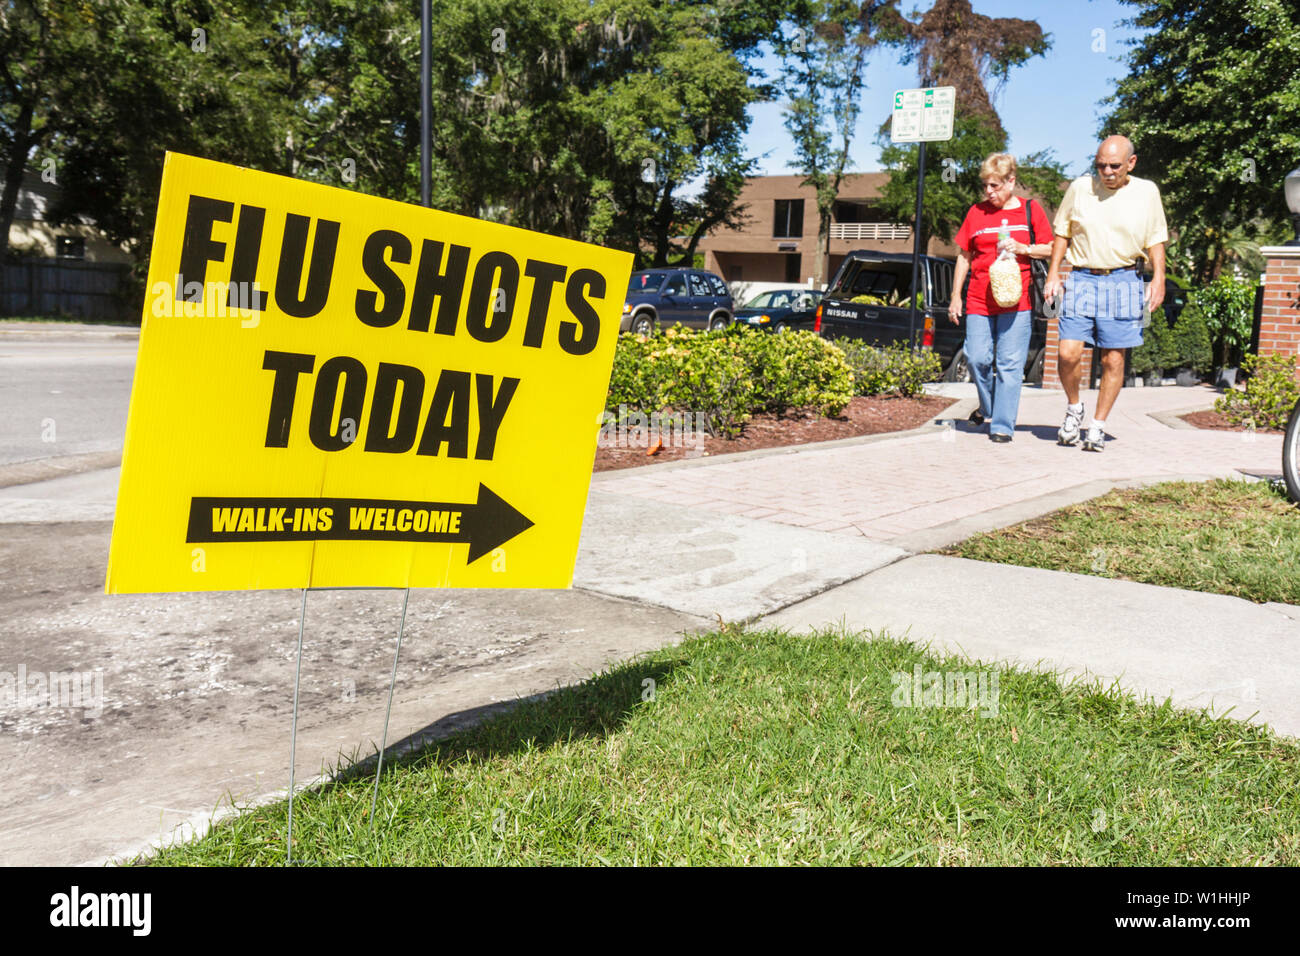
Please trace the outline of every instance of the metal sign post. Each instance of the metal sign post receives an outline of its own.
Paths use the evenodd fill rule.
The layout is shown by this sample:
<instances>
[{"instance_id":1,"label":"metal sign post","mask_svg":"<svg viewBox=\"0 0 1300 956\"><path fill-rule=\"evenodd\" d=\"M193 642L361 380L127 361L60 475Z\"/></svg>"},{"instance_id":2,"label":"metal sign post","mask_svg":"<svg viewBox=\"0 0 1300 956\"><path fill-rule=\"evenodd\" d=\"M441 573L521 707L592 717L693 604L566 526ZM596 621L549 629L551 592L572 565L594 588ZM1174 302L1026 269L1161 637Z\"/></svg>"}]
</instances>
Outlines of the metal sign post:
<instances>
[{"instance_id":1,"label":"metal sign post","mask_svg":"<svg viewBox=\"0 0 1300 956\"><path fill-rule=\"evenodd\" d=\"M422 204L427 207L431 206L431 18L431 0L422 0L421 27L421 78L420 82L421 108L421 154Z\"/></svg>"},{"instance_id":2,"label":"metal sign post","mask_svg":"<svg viewBox=\"0 0 1300 956\"><path fill-rule=\"evenodd\" d=\"M909 297L909 348L915 352L916 341L917 292L920 287L919 276L920 257L922 253L921 244L921 222L924 188L925 162L925 141L918 144L918 171L914 220L914 232L911 291Z\"/></svg>"},{"instance_id":3,"label":"metal sign post","mask_svg":"<svg viewBox=\"0 0 1300 956\"><path fill-rule=\"evenodd\" d=\"M951 140L955 107L955 87L947 86L901 90L895 92L891 123L891 142L918 142L917 187L914 226L912 281L909 299L909 343L913 350L916 346L917 295L920 291L921 221L924 187L926 142Z\"/></svg>"}]
</instances>

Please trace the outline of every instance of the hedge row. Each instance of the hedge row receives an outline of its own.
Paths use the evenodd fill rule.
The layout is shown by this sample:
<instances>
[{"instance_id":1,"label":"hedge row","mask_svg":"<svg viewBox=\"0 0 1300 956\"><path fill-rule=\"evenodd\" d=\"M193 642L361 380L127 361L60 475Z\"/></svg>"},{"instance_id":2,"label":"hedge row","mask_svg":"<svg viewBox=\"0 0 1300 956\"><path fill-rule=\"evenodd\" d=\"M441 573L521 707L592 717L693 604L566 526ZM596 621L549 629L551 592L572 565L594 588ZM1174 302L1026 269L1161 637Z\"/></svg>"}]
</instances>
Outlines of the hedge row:
<instances>
[{"instance_id":1,"label":"hedge row","mask_svg":"<svg viewBox=\"0 0 1300 956\"><path fill-rule=\"evenodd\" d=\"M1152 314L1150 325L1144 330L1143 344L1132 351L1131 366L1134 373L1144 375L1149 372L1162 372L1182 368L1189 368L1200 373L1209 372L1213 358L1211 341L1206 319L1201 308L1193 299L1182 310L1175 324L1170 327L1162 306Z\"/></svg>"},{"instance_id":2,"label":"hedge row","mask_svg":"<svg viewBox=\"0 0 1300 956\"><path fill-rule=\"evenodd\" d=\"M854 395L917 394L924 382L936 379L940 369L938 357L928 351L914 355L905 347L879 349L851 340L826 341L810 331L758 332L737 325L720 332L694 332L677 325L648 335L619 335L606 406L615 413L620 407L647 412L688 411L703 413L712 434L734 437L754 413L771 412L781 416L791 409L811 409L829 417L840 414Z\"/></svg>"}]
</instances>

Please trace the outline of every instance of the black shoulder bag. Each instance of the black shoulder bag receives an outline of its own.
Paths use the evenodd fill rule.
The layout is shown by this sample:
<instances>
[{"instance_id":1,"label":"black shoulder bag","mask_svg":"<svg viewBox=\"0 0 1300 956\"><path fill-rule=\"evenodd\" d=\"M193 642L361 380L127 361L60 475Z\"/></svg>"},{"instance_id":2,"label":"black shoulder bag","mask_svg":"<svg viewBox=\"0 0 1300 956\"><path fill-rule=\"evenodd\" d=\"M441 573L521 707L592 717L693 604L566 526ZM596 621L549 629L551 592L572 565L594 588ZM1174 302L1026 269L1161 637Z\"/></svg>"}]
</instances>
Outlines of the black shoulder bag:
<instances>
[{"instance_id":1,"label":"black shoulder bag","mask_svg":"<svg viewBox=\"0 0 1300 956\"><path fill-rule=\"evenodd\" d=\"M1030 257L1030 295L1033 318L1048 318L1049 311L1046 306L1046 298L1044 294L1044 289L1048 271L1048 262L1044 259ZM1028 199L1025 204L1030 246L1035 245L1034 229L1032 221L1032 211L1033 199ZM1052 314L1056 315L1056 310L1052 309Z\"/></svg>"}]
</instances>

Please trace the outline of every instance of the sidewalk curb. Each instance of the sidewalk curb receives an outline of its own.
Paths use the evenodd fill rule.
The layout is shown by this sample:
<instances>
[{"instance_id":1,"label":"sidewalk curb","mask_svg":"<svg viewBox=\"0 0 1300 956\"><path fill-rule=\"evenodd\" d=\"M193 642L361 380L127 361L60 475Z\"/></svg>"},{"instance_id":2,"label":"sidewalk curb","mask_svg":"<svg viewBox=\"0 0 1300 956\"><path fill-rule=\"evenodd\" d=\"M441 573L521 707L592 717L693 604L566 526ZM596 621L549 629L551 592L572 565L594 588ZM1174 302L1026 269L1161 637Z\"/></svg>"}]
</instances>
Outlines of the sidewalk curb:
<instances>
[{"instance_id":1,"label":"sidewalk curb","mask_svg":"<svg viewBox=\"0 0 1300 956\"><path fill-rule=\"evenodd\" d=\"M82 453L36 459L8 464L0 465L0 489L36 483L58 478L120 467L122 460L122 450Z\"/></svg>"},{"instance_id":2,"label":"sidewalk curb","mask_svg":"<svg viewBox=\"0 0 1300 956\"><path fill-rule=\"evenodd\" d=\"M1170 428L1178 430L1206 431L1183 420L1180 416L1195 412L1213 410L1213 404L1210 405L1199 405L1182 409L1159 412L1150 412L1146 413L1148 417Z\"/></svg>"},{"instance_id":3,"label":"sidewalk curb","mask_svg":"<svg viewBox=\"0 0 1300 956\"><path fill-rule=\"evenodd\" d=\"M1215 480L1219 475L1202 474L1163 474L1121 479L1097 479L959 519L944 524L884 540L883 543L917 554L936 551L949 547L974 535L1007 527L1045 515L1062 508L1096 498L1113 490L1145 487L1169 481L1186 481L1201 482ZM1261 479L1243 475L1243 480L1256 481Z\"/></svg>"}]
</instances>

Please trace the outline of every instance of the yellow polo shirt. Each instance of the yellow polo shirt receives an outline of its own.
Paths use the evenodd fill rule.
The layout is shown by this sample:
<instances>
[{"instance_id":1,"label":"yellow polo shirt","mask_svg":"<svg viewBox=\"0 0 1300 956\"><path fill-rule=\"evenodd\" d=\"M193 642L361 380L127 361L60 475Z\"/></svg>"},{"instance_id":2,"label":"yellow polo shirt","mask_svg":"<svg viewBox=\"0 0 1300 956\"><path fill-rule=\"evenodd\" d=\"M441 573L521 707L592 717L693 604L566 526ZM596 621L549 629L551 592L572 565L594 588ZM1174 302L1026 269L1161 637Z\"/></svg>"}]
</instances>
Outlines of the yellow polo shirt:
<instances>
[{"instance_id":1,"label":"yellow polo shirt","mask_svg":"<svg viewBox=\"0 0 1300 956\"><path fill-rule=\"evenodd\" d=\"M1145 250L1168 239L1166 221L1158 188L1153 181L1130 176L1125 185L1115 190L1104 188L1099 177L1086 175L1073 181L1068 188L1054 221L1054 234L1070 239L1065 259L1075 268L1112 269L1131 265L1140 257L1145 258Z\"/></svg>"}]
</instances>

